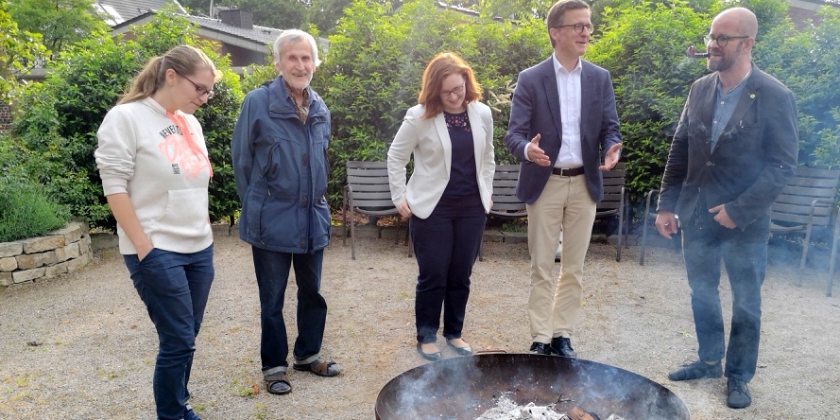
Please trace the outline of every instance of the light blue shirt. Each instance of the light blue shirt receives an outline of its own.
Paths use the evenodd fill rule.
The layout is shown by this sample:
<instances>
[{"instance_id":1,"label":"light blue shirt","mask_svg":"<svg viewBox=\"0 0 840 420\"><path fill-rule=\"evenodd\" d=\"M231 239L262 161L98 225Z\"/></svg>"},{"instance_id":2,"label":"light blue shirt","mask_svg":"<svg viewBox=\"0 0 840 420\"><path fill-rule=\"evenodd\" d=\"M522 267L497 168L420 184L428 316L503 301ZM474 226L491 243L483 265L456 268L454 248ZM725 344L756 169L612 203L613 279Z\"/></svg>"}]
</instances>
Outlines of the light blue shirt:
<instances>
[{"instance_id":1,"label":"light blue shirt","mask_svg":"<svg viewBox=\"0 0 840 420\"><path fill-rule=\"evenodd\" d=\"M745 85L744 81L750 76L749 72L737 86L726 93L722 92L721 84L719 78L717 79L716 88L715 106L714 107L710 143L711 150L714 150L716 144L733 113L743 91Z\"/></svg>"}]
</instances>

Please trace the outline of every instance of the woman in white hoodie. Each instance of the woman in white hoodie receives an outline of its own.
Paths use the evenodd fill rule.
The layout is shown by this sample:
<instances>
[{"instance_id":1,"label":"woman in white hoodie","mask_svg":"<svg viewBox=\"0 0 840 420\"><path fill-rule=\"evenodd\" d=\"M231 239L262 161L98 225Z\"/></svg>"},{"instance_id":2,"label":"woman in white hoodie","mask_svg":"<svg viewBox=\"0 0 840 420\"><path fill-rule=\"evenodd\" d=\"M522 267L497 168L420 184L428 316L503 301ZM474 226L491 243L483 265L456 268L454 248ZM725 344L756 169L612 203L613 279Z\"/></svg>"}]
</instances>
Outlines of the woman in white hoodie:
<instances>
[{"instance_id":1,"label":"woman in white hoodie","mask_svg":"<svg viewBox=\"0 0 840 420\"><path fill-rule=\"evenodd\" d=\"M154 372L153 387L158 420L200 420L187 403L190 395L187 389L195 347L195 339L200 327L214 275L213 260L213 240L208 211L208 186L212 171L200 124L192 114L213 96L212 86L222 75L204 53L190 46L177 46L162 56L151 59L133 82L129 92L108 112L97 133L99 143L95 155L106 198L116 220L120 249L135 287L158 333L160 343Z\"/></svg>"}]
</instances>

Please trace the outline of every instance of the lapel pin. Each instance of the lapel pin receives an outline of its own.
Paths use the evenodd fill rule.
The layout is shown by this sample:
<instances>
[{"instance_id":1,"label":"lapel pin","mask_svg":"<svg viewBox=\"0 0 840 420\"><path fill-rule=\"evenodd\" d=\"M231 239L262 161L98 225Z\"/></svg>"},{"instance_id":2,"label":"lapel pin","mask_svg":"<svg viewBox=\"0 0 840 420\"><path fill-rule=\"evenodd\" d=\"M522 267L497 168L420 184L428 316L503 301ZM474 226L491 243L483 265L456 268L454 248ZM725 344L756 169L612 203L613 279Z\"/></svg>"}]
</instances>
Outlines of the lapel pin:
<instances>
[{"instance_id":1,"label":"lapel pin","mask_svg":"<svg viewBox=\"0 0 840 420\"><path fill-rule=\"evenodd\" d=\"M755 93L751 93L750 96L751 99L755 99L755 95L756 97Z\"/></svg>"}]
</instances>

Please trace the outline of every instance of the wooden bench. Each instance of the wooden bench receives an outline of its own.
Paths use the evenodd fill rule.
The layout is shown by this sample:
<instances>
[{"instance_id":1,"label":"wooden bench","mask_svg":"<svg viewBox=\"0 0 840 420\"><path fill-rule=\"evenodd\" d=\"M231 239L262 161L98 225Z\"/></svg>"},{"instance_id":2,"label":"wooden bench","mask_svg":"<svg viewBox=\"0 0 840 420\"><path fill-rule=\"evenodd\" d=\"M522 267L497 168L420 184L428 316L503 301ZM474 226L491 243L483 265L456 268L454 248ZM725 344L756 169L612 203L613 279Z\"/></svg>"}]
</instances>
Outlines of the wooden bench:
<instances>
[{"instance_id":1,"label":"wooden bench","mask_svg":"<svg viewBox=\"0 0 840 420\"><path fill-rule=\"evenodd\" d=\"M813 227L830 227L834 221L836 192L840 178L840 169L833 169L798 167L793 178L783 190L771 206L771 233L782 235L794 233L799 234L804 233L803 248L800 260L800 269L805 269ZM801 286L801 275L797 283ZM836 243L836 232L834 239Z\"/></svg>"},{"instance_id":2,"label":"wooden bench","mask_svg":"<svg viewBox=\"0 0 840 420\"><path fill-rule=\"evenodd\" d=\"M387 162L376 162L346 161L346 167L347 181L343 192L342 215L344 236L342 244L346 245L348 223L347 222L347 213L350 212L351 259L355 259L355 212L371 216L386 216L399 215L398 211L391 198L387 167ZM401 224L402 218L398 216L398 232ZM395 243L399 242L399 233L395 238Z\"/></svg>"},{"instance_id":3,"label":"wooden bench","mask_svg":"<svg viewBox=\"0 0 840 420\"><path fill-rule=\"evenodd\" d=\"M624 224L625 208L625 182L626 172L625 163L618 163L612 170L602 171L604 198L597 204L596 211L596 219L609 218L618 218L618 238L616 250L616 261L620 263L621 257L621 249L623 241L623 237L627 232Z\"/></svg>"},{"instance_id":4,"label":"wooden bench","mask_svg":"<svg viewBox=\"0 0 840 420\"><path fill-rule=\"evenodd\" d=\"M521 218L527 218L527 212L525 203L518 199L515 194L516 185L519 177L520 169L520 165L496 165L494 174L492 199L493 205L489 212L488 217L495 217L507 220L513 220ZM479 261L483 261L482 249L483 245L479 248Z\"/></svg>"}]
</instances>

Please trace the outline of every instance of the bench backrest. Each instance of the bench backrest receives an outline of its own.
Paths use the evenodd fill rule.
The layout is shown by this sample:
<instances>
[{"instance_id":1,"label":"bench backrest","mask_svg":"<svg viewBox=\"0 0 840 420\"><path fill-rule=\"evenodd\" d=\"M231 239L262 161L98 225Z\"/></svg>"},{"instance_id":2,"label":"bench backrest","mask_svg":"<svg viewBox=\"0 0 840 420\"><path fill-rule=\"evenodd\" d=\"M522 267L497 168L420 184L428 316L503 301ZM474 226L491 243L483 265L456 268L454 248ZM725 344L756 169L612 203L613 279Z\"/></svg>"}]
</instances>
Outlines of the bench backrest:
<instances>
[{"instance_id":1,"label":"bench backrest","mask_svg":"<svg viewBox=\"0 0 840 420\"><path fill-rule=\"evenodd\" d=\"M771 206L771 221L778 224L789 225L807 225L813 202L818 200L814 207L813 224L825 226L830 224L834 206L835 197L840 176L840 169L833 169L798 167L793 178L784 189Z\"/></svg>"},{"instance_id":2,"label":"bench backrest","mask_svg":"<svg viewBox=\"0 0 840 420\"><path fill-rule=\"evenodd\" d=\"M604 197L602 201L597 204L596 216L603 216L617 214L623 203L622 197L625 180L625 163L620 162L611 170L602 172L604 193Z\"/></svg>"},{"instance_id":3,"label":"bench backrest","mask_svg":"<svg viewBox=\"0 0 840 420\"><path fill-rule=\"evenodd\" d=\"M520 169L520 165L496 165L495 169L493 185L493 196L492 194L493 205L490 213L499 216L514 216L508 213L516 213L519 217L523 217L527 215L525 212L526 208L525 203L519 200L515 194L516 185L519 177Z\"/></svg>"},{"instance_id":4,"label":"bench backrest","mask_svg":"<svg viewBox=\"0 0 840 420\"><path fill-rule=\"evenodd\" d=\"M375 210L382 210L396 208L391 199L387 167L387 162L378 162L346 161L347 186L352 196L353 202L353 206L362 210L368 209Z\"/></svg>"}]
</instances>

